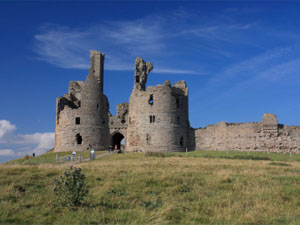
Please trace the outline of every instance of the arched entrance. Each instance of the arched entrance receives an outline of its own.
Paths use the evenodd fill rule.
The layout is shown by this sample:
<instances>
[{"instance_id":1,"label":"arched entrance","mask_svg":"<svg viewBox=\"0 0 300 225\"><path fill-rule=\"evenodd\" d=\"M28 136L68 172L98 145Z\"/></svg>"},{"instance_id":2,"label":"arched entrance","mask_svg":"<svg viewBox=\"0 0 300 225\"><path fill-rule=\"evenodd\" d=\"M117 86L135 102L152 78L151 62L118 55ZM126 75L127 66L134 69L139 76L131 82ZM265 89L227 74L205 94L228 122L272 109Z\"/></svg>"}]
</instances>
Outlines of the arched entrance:
<instances>
[{"instance_id":1,"label":"arched entrance","mask_svg":"<svg viewBox=\"0 0 300 225\"><path fill-rule=\"evenodd\" d=\"M121 133L118 132L114 133L111 137L111 145L114 150L116 145L117 147L117 149L122 149L120 150L124 149L120 147L123 145L124 147L123 143L124 145L124 137Z\"/></svg>"}]
</instances>

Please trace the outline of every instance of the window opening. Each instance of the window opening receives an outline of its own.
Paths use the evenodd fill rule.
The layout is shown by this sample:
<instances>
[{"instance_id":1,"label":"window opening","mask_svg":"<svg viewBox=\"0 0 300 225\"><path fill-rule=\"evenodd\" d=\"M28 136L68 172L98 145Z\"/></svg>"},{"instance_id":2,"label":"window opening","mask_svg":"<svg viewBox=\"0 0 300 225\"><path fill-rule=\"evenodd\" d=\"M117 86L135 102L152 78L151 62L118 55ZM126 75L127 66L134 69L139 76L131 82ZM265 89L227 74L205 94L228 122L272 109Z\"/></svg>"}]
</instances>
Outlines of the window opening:
<instances>
[{"instance_id":1,"label":"window opening","mask_svg":"<svg viewBox=\"0 0 300 225\"><path fill-rule=\"evenodd\" d=\"M180 146L184 146L183 145L184 138L182 136L180 139Z\"/></svg>"},{"instance_id":2,"label":"window opening","mask_svg":"<svg viewBox=\"0 0 300 225\"><path fill-rule=\"evenodd\" d=\"M177 124L180 124L180 117L178 115L177 120Z\"/></svg>"},{"instance_id":3,"label":"window opening","mask_svg":"<svg viewBox=\"0 0 300 225\"><path fill-rule=\"evenodd\" d=\"M97 104L97 109L99 112L99 104Z\"/></svg>"},{"instance_id":4,"label":"window opening","mask_svg":"<svg viewBox=\"0 0 300 225\"><path fill-rule=\"evenodd\" d=\"M76 134L76 140L77 144L81 145L82 143L82 138L80 134L78 134L80 133Z\"/></svg>"},{"instance_id":5,"label":"window opening","mask_svg":"<svg viewBox=\"0 0 300 225\"><path fill-rule=\"evenodd\" d=\"M179 99L176 99L176 105L178 109L179 107Z\"/></svg>"},{"instance_id":6,"label":"window opening","mask_svg":"<svg viewBox=\"0 0 300 225\"><path fill-rule=\"evenodd\" d=\"M105 124L105 120L103 120L102 124Z\"/></svg>"},{"instance_id":7,"label":"window opening","mask_svg":"<svg viewBox=\"0 0 300 225\"><path fill-rule=\"evenodd\" d=\"M150 115L149 117L150 121L150 123L154 123L155 121L155 116L154 115Z\"/></svg>"},{"instance_id":8,"label":"window opening","mask_svg":"<svg viewBox=\"0 0 300 225\"><path fill-rule=\"evenodd\" d=\"M153 94L151 94L149 98L148 103L152 106L154 102L153 98Z\"/></svg>"},{"instance_id":9,"label":"window opening","mask_svg":"<svg viewBox=\"0 0 300 225\"><path fill-rule=\"evenodd\" d=\"M78 125L80 124L80 117L76 117L75 120L75 124Z\"/></svg>"},{"instance_id":10,"label":"window opening","mask_svg":"<svg viewBox=\"0 0 300 225\"><path fill-rule=\"evenodd\" d=\"M136 83L139 83L140 81L139 76L136 76Z\"/></svg>"}]
</instances>

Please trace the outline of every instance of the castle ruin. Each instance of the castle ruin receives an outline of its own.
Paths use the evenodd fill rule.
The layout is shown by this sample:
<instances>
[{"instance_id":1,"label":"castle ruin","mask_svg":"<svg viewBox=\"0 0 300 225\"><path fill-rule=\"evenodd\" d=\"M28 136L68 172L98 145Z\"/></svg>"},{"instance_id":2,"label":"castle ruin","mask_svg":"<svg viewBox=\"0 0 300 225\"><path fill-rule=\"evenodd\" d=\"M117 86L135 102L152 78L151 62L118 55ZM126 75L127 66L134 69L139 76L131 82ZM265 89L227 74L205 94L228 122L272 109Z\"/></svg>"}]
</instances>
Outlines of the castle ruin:
<instances>
[{"instance_id":1,"label":"castle ruin","mask_svg":"<svg viewBox=\"0 0 300 225\"><path fill-rule=\"evenodd\" d=\"M68 93L62 97L57 98L55 141L55 151L85 151L91 146L96 150L106 150L111 146L128 151L141 151L166 152L202 150L227 150L250 151L287 152L300 153L300 126L289 126L278 123L276 115L268 113L263 115L261 122L243 123L228 123L224 122L197 129L190 127L188 115L188 89L185 81L179 81L172 85L169 80L160 85L146 87L148 76L153 68L152 63L144 62L142 58L138 57L135 62L134 81L133 89L128 103L117 104L117 114L113 117L109 111L109 102L103 92L104 76L104 54L92 49L90 53L90 68L86 81L70 81ZM124 144L121 140L126 140Z\"/></svg>"}]
</instances>

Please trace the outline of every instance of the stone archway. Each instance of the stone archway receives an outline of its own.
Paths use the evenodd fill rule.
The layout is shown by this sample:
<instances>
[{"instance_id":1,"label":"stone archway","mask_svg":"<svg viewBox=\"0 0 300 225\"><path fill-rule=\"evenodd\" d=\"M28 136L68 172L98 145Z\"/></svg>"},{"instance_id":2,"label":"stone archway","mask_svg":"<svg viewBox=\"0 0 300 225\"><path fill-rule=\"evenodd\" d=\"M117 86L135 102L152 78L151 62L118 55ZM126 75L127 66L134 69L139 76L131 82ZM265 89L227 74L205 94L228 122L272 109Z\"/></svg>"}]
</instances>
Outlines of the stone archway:
<instances>
[{"instance_id":1,"label":"stone archway","mask_svg":"<svg viewBox=\"0 0 300 225\"><path fill-rule=\"evenodd\" d=\"M115 148L116 145L118 150L119 149L123 150L123 149L125 146L122 144L124 143L122 143L125 138L124 135L118 132L116 132L112 134L111 139L111 143L112 149L116 149ZM123 146L124 146L123 148L122 146Z\"/></svg>"}]
</instances>

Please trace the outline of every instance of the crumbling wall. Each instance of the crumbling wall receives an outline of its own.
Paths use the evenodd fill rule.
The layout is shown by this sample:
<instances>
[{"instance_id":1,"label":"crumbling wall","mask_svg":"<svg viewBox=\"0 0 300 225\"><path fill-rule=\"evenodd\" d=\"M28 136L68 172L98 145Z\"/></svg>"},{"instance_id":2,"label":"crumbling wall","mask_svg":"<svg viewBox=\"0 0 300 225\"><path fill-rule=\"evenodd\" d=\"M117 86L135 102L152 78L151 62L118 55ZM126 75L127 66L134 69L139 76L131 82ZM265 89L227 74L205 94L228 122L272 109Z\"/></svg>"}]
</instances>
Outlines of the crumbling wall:
<instances>
[{"instance_id":1,"label":"crumbling wall","mask_svg":"<svg viewBox=\"0 0 300 225\"><path fill-rule=\"evenodd\" d=\"M245 123L231 123L221 122L215 125L211 125L206 127L195 130L195 150L227 150L250 151L260 151L281 152L285 153L290 152L300 153L300 126L287 126L278 124L276 116L273 114L264 114L263 118L261 122Z\"/></svg>"},{"instance_id":2,"label":"crumbling wall","mask_svg":"<svg viewBox=\"0 0 300 225\"><path fill-rule=\"evenodd\" d=\"M167 81L163 84L152 87L145 88L148 73L153 67L151 63L146 63L142 60L138 58L136 61L136 67L140 69L135 72L135 76L134 87L129 102L129 111L126 148L130 151L157 151L161 152L170 151L186 151L189 125L188 118L188 91L185 81L176 82L172 87L169 81ZM144 70L142 72L140 68Z\"/></svg>"},{"instance_id":3,"label":"crumbling wall","mask_svg":"<svg viewBox=\"0 0 300 225\"><path fill-rule=\"evenodd\" d=\"M108 115L109 109L108 99L103 93L103 72L104 54L94 50L90 51L90 57L91 65L89 70L90 72L85 81L71 81L69 84L69 92L63 97L57 98L56 126L55 137L55 152L64 151L82 151L87 149L91 146L96 150L104 150L108 149L109 143L109 126L108 128L109 119Z\"/></svg>"},{"instance_id":4,"label":"crumbling wall","mask_svg":"<svg viewBox=\"0 0 300 225\"><path fill-rule=\"evenodd\" d=\"M119 104L117 106L117 112L116 116L110 116L109 121L110 137L117 132L121 133L126 139L127 134L128 120L128 116L129 106L127 102L123 102L125 103Z\"/></svg>"},{"instance_id":5,"label":"crumbling wall","mask_svg":"<svg viewBox=\"0 0 300 225\"><path fill-rule=\"evenodd\" d=\"M55 150L56 152L65 151L71 151L75 150L78 151L82 150L82 145L78 144L76 135L81 133L81 129L80 125L76 124L76 118L80 118L81 112L80 113L80 108L73 108L68 105L65 105L63 109L59 113L59 120L57 120L56 128L55 133ZM60 98L57 99L58 103L60 99ZM60 106L60 104L59 103L56 105Z\"/></svg>"}]
</instances>

